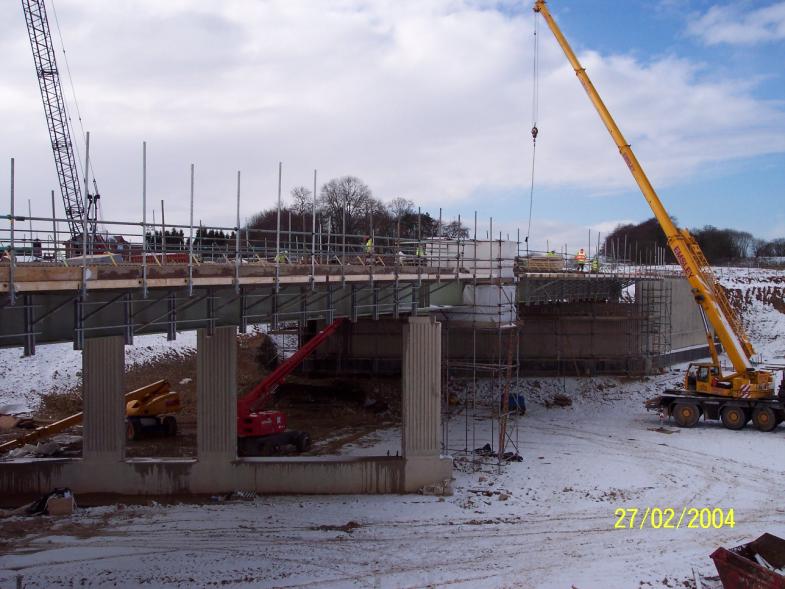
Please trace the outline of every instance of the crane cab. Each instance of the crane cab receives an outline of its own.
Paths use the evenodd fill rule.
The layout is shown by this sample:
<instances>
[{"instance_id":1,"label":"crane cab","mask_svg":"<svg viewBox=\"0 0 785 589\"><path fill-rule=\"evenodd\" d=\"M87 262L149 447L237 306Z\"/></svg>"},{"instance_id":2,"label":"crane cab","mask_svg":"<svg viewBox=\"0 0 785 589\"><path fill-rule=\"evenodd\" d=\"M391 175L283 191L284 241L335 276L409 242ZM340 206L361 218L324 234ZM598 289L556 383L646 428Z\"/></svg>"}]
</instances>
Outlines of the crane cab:
<instances>
[{"instance_id":1,"label":"crane cab","mask_svg":"<svg viewBox=\"0 0 785 589\"><path fill-rule=\"evenodd\" d=\"M684 387L687 391L713 395L728 396L732 388L732 383L722 380L722 373L719 367L710 363L691 363L685 376Z\"/></svg>"},{"instance_id":2,"label":"crane cab","mask_svg":"<svg viewBox=\"0 0 785 589\"><path fill-rule=\"evenodd\" d=\"M690 363L683 384L687 391L701 394L725 397L757 399L766 399L774 397L773 382L773 373L769 371L753 371L743 374L736 374L724 376L719 366L711 363Z\"/></svg>"}]
</instances>

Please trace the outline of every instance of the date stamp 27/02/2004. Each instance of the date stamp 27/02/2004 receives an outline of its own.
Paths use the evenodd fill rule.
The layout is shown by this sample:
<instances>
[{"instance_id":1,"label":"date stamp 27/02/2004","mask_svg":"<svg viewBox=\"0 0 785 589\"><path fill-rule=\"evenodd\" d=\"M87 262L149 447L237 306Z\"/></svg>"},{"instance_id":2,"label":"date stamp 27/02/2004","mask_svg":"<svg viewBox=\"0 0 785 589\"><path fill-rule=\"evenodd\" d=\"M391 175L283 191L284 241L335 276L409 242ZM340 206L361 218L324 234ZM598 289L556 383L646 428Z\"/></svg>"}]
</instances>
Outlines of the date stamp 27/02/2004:
<instances>
[{"instance_id":1,"label":"date stamp 27/02/2004","mask_svg":"<svg viewBox=\"0 0 785 589\"><path fill-rule=\"evenodd\" d=\"M735 528L734 508L725 509L717 507L709 508L685 507L680 510L673 508L648 507L644 510L636 508L619 508L614 511L615 520L614 529L642 529L646 528L659 529L677 529L681 528L696 529L708 529Z\"/></svg>"}]
</instances>

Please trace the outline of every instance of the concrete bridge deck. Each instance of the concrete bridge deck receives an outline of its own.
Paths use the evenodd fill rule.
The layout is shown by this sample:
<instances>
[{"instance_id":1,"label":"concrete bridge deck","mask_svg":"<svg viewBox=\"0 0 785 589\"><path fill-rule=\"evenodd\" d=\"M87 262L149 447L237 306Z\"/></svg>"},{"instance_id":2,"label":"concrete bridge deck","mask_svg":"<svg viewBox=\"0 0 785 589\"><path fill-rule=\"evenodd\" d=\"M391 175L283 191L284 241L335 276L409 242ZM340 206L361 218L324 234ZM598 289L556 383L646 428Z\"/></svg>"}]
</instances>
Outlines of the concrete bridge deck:
<instances>
[{"instance_id":1,"label":"concrete bridge deck","mask_svg":"<svg viewBox=\"0 0 785 589\"><path fill-rule=\"evenodd\" d=\"M395 266L352 264L307 265L262 263L217 263L148 265L146 269L138 264L68 266L36 263L0 267L0 293L7 293L0 304L0 346L24 346L25 354L34 354L36 343L70 341L80 350L85 338L122 335L130 345L135 334L163 332L174 340L178 330L212 329L221 325L234 325L244 332L249 324L296 320L302 322L314 319L330 321L338 315L351 318L388 316L415 313L436 299L441 306L460 303L462 282L490 277L428 265Z\"/></svg>"},{"instance_id":2,"label":"concrete bridge deck","mask_svg":"<svg viewBox=\"0 0 785 589\"><path fill-rule=\"evenodd\" d=\"M328 283L370 281L433 281L454 279L467 280L475 278L473 273L428 265L417 266L409 265L384 266L380 265L348 264L343 266L339 264L316 265L313 272L310 264L275 264L263 261L237 265L233 263L201 262L190 267L186 264L147 265L146 271L141 264L113 264L61 265L34 263L17 264L12 274L8 264L0 265L0 293L10 291L12 283L16 293L73 291L79 289L92 290L183 287L191 284L195 287L212 286ZM488 278L489 274L485 272L476 278Z\"/></svg>"},{"instance_id":3,"label":"concrete bridge deck","mask_svg":"<svg viewBox=\"0 0 785 589\"><path fill-rule=\"evenodd\" d=\"M128 345L136 334L165 333L174 340L178 331L232 325L244 332L249 324L315 320L330 321L335 317L370 318L425 313L427 308L465 306L464 285L505 285L516 290L514 301L521 305L618 300L624 288L642 281L657 280L656 276L639 273L615 273L545 272L501 275L497 268L482 269L443 264L403 265L365 264L359 256L353 264L278 264L262 261L148 264L146 268L137 263L70 265L43 263L21 263L12 268L6 263L0 266L0 346L23 346L26 354L34 354L36 343L71 341L80 350L86 337L122 335Z\"/></svg>"}]
</instances>

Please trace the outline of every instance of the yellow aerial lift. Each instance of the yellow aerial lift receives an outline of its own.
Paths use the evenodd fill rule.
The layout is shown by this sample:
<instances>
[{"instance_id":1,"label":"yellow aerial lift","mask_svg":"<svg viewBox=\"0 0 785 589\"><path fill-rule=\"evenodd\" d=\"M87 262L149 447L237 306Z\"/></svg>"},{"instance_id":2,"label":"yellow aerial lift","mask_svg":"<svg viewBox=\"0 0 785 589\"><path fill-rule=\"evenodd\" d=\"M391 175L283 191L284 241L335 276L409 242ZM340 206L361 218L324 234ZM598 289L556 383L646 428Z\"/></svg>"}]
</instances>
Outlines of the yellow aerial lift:
<instances>
[{"instance_id":1,"label":"yellow aerial lift","mask_svg":"<svg viewBox=\"0 0 785 589\"><path fill-rule=\"evenodd\" d=\"M780 386L779 398L774 396L774 371L753 366L754 349L696 241L687 230L678 228L668 214L634 154L552 16L545 0L536 0L533 9L543 17L565 54L588 96L617 146L622 157L667 237L668 243L692 288L692 292L701 312L712 357L711 363L691 364L684 380L684 390L672 390L647 402L647 407L660 410L674 417L678 424L685 427L695 426L702 413L705 419L721 419L724 425L731 429L740 429L751 419L761 431L769 431L785 419L785 379ZM734 368L734 372L730 374L723 373L709 325L713 327Z\"/></svg>"}]
</instances>

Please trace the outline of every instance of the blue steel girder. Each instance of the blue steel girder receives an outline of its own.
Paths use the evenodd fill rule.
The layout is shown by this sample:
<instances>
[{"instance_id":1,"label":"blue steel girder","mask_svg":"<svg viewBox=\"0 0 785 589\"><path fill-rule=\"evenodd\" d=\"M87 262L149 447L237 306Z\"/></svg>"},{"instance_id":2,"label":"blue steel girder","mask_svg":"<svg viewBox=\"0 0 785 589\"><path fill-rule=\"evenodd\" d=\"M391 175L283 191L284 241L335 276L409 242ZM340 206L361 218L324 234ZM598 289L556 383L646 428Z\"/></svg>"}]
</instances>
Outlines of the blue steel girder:
<instances>
[{"instance_id":1,"label":"blue steel girder","mask_svg":"<svg viewBox=\"0 0 785 589\"><path fill-rule=\"evenodd\" d=\"M178 331L223 325L238 325L242 328L253 323L270 323L278 316L282 321L320 319L331 321L338 317L380 317L417 311L424 290L431 289L439 296L446 292L450 297L459 297L460 288L450 289L447 283L418 286L416 279L402 283L375 281L372 288L368 282L348 283L342 289L339 283L316 283L316 290L311 290L310 285L282 284L277 297L273 285L243 286L238 296L233 284L218 286L194 286L194 295L188 298L186 285L163 289L150 289L146 299L141 288L90 290L87 296L79 289L52 292L40 291L24 293L26 304L2 305L0 328L0 346L20 346L33 353L36 344L67 341L73 342L75 349L81 349L86 337L121 335L129 345L137 334L166 333L169 338L175 338Z\"/></svg>"}]
</instances>

